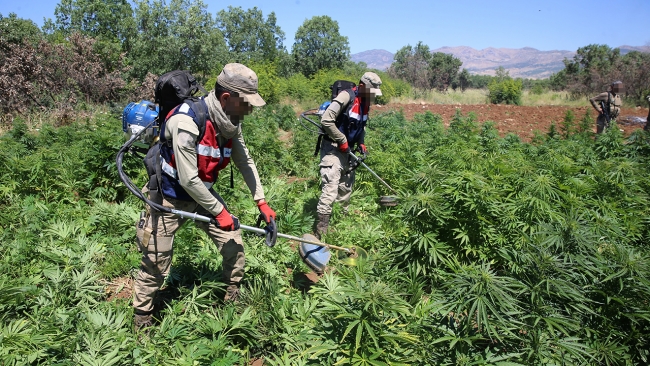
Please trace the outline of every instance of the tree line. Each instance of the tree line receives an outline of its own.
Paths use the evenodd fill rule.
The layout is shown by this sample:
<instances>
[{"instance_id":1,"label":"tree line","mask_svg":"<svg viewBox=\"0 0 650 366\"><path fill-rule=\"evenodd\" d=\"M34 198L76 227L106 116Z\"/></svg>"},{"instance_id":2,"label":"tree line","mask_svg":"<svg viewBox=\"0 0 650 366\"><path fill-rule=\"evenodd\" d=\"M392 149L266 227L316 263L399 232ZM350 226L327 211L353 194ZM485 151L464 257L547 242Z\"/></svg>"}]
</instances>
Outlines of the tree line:
<instances>
[{"instance_id":1,"label":"tree line","mask_svg":"<svg viewBox=\"0 0 650 366\"><path fill-rule=\"evenodd\" d=\"M442 92L447 91L449 87L463 91L468 88L486 88L492 93L496 89L510 90L519 89L527 89L534 93L540 93L546 90L567 91L574 98L582 98L605 90L609 84L617 80L623 81L626 87L625 97L634 103L643 103L643 98L650 93L650 53L632 51L622 55L620 48L612 48L606 45L593 44L578 49L573 59L564 59L564 68L547 79L535 79L513 78L500 66L496 71L495 76L485 75L470 75L466 68L461 70L462 61L452 55L439 52L431 52L429 46L419 41L415 46L407 45L398 50L388 71L393 76L407 81L416 88L437 90ZM516 97L508 97L501 101L515 104Z\"/></svg>"},{"instance_id":2,"label":"tree line","mask_svg":"<svg viewBox=\"0 0 650 366\"><path fill-rule=\"evenodd\" d=\"M0 15L0 99L4 114L37 107L69 108L79 103L118 101L146 98L158 76L172 69L188 69L206 85L210 85L223 64L240 61L254 68L260 78L260 93L274 103L284 96L301 99L326 97L327 84L335 77L354 77L367 68L367 64L351 62L348 38L340 34L338 23L327 15L307 19L297 30L291 52L284 47L285 34L279 26L274 11L265 16L256 6L251 9L230 6L211 15L202 0L61 0L55 9L54 18L46 20L41 29L31 20L18 18L16 14ZM565 68L545 80L512 78L504 68L498 68L496 76L471 75L458 58L450 54L431 51L428 45L418 42L415 46L407 45L396 52L393 63L383 76L387 92L381 101L410 92L412 88L445 92L449 89L488 88L490 102L519 104L523 88L539 94L548 89L568 91L574 99L602 91L614 80L622 80L627 88L625 99L640 102L650 90L650 54L636 51L624 54L605 45L590 45L579 49L573 59L564 59ZM309 83L319 85L315 94Z\"/></svg>"},{"instance_id":3,"label":"tree line","mask_svg":"<svg viewBox=\"0 0 650 366\"><path fill-rule=\"evenodd\" d=\"M273 77L289 77L298 73L309 78L322 69L345 69L350 57L348 38L340 34L338 23L328 16L315 16L307 20L298 28L291 53L284 46L285 34L278 25L274 11L265 16L257 7L246 9L230 6L213 16L201 0L134 0L62 0L55 8L54 18L46 20L41 29L33 21L19 18L14 13L0 18L0 95L5 113L18 110L25 106L51 106L80 98L92 102L112 100L142 94L157 76L174 69L188 69L204 82L217 73L225 63L234 62L256 65L271 72Z\"/></svg>"},{"instance_id":4,"label":"tree line","mask_svg":"<svg viewBox=\"0 0 650 366\"><path fill-rule=\"evenodd\" d=\"M565 68L552 76L549 81L552 88L556 90L567 90L575 96L582 96L602 91L614 81L619 80L623 82L626 90L624 96L637 103L642 103L643 98L650 93L650 53L632 51L622 55L620 48L612 48L606 45L593 44L579 48L573 58L564 60Z\"/></svg>"}]
</instances>

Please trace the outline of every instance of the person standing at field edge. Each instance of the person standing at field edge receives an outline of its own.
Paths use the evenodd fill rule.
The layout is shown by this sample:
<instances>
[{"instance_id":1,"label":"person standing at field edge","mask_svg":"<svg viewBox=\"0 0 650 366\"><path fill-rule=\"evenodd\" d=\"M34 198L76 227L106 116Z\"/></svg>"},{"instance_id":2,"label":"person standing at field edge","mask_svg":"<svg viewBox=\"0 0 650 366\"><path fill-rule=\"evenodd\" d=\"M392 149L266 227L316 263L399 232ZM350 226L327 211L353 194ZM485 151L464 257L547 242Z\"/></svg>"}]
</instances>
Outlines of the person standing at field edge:
<instances>
[{"instance_id":1,"label":"person standing at field edge","mask_svg":"<svg viewBox=\"0 0 650 366\"><path fill-rule=\"evenodd\" d=\"M317 207L318 220L316 227L316 235L319 239L322 235L327 233L333 202L341 202L346 212L348 206L355 178L355 171L350 169L349 153L356 145L358 150L365 156L368 152L364 142L365 132L370 104L374 102L376 96L382 95L380 88L382 82L378 75L372 72L366 72L360 79L358 87L342 91L333 99L321 118L321 123L326 134L322 141L320 149L321 156L320 165L320 172L322 184L322 191Z\"/></svg>"},{"instance_id":2,"label":"person standing at field edge","mask_svg":"<svg viewBox=\"0 0 650 366\"><path fill-rule=\"evenodd\" d=\"M643 130L646 131L650 131L650 110L649 108L648 111L648 117L646 117L645 121L645 126L643 126ZM648 103L648 107L650 108L650 94L649 94L645 96L645 99Z\"/></svg>"},{"instance_id":3,"label":"person standing at field edge","mask_svg":"<svg viewBox=\"0 0 650 366\"><path fill-rule=\"evenodd\" d=\"M624 84L620 81L615 81L609 86L608 91L601 93L590 99L591 104L593 107L599 114L597 118L597 134L603 133L609 126L609 122L616 119L619 115L622 104L620 93L624 93ZM603 111L600 104L601 100L605 104L605 108L609 108L609 116L606 115L606 111ZM609 117L610 121L607 121Z\"/></svg>"},{"instance_id":4,"label":"person standing at field edge","mask_svg":"<svg viewBox=\"0 0 650 366\"><path fill-rule=\"evenodd\" d=\"M156 180L164 197L163 205L176 210L196 213L216 218L216 224L195 221L195 225L207 233L223 256L223 279L227 286L224 301L236 301L239 294L239 286L243 276L245 262L243 241L237 218L230 213L223 199L213 188L219 172L227 166L231 159L240 171L262 215L267 223L277 215L267 204L255 164L248 151L242 135L241 120L252 111L252 106L262 107L265 103L258 93L258 78L254 71L241 64L232 63L225 65L217 79L214 90L199 100L208 111L204 136L198 141L199 131L197 115L186 102L170 111L161 127L161 181ZM154 300L171 267L174 235L187 219L168 213L161 213L151 210L137 224L137 239L142 255L141 268L135 279L133 304L135 312L135 328L140 329L152 325L152 313L154 309Z\"/></svg>"}]
</instances>

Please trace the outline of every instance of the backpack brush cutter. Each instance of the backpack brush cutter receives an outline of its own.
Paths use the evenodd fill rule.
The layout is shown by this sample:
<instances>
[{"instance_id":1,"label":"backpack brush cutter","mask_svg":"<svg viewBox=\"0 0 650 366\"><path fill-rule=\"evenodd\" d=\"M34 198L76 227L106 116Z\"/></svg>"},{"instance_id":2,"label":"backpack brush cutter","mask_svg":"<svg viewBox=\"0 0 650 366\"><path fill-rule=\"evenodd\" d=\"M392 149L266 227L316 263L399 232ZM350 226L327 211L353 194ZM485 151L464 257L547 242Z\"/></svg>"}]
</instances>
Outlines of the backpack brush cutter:
<instances>
[{"instance_id":1,"label":"backpack brush cutter","mask_svg":"<svg viewBox=\"0 0 650 366\"><path fill-rule=\"evenodd\" d=\"M349 154L352 164L351 170L355 169L359 165L363 166L367 170L394 194L393 196L380 196L379 203L382 206L389 207L396 206L398 202L397 192L364 163L365 157L357 157L351 150ZM317 133L319 136L315 153L317 153L321 142L321 138L325 135L321 124L308 117L309 116L317 116L320 118L329 104L329 102L325 102L317 109L310 109L300 114L300 117L314 126L305 125L302 121L301 124L304 128L313 133Z\"/></svg>"},{"instance_id":2,"label":"backpack brush cutter","mask_svg":"<svg viewBox=\"0 0 650 366\"><path fill-rule=\"evenodd\" d=\"M152 103L142 100L139 104L131 103L125 108L123 115L123 131L131 136L126 143L121 147L116 156L116 161L119 177L131 193L157 211L175 214L180 217L208 223L216 224L216 219L189 212L177 210L158 204L148 199L124 172L122 164L125 153L134 147L135 151L141 152L145 145L152 143L154 134L158 129L158 108ZM340 262L348 265L355 266L359 260L367 258L369 254L362 248L354 246L349 248L322 243L314 236L310 234L304 234L302 238L284 234L278 233L275 221L271 218L270 223L263 228L244 225L238 225L241 229L266 236L266 245L270 247L274 246L278 237L280 237L299 242L299 254L304 263L317 273L322 275L331 257L329 249L338 250ZM258 218L257 227L262 221L262 215Z\"/></svg>"}]
</instances>

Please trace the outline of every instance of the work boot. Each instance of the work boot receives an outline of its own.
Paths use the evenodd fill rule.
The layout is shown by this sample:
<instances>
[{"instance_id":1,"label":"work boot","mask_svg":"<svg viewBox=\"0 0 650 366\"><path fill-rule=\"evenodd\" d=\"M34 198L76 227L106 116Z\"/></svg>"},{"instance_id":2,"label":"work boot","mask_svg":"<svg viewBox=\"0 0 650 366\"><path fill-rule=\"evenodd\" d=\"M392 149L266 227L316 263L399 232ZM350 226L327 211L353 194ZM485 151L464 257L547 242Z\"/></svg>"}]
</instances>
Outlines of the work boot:
<instances>
[{"instance_id":1,"label":"work boot","mask_svg":"<svg viewBox=\"0 0 650 366\"><path fill-rule=\"evenodd\" d=\"M153 326L153 318L151 314L141 315L143 314L135 314L135 321L134 319L135 328L136 332L140 330L143 330L152 326Z\"/></svg>"},{"instance_id":2,"label":"work boot","mask_svg":"<svg viewBox=\"0 0 650 366\"><path fill-rule=\"evenodd\" d=\"M321 236L327 234L329 223L330 218L331 214L320 214L319 212L318 217L318 221L316 227L316 232L315 234L320 241L321 237Z\"/></svg>"},{"instance_id":3,"label":"work boot","mask_svg":"<svg viewBox=\"0 0 650 366\"><path fill-rule=\"evenodd\" d=\"M238 284L232 284L234 285L229 285L226 290L226 293L224 297L224 302L229 302L238 303L240 295L240 291L239 286Z\"/></svg>"}]
</instances>

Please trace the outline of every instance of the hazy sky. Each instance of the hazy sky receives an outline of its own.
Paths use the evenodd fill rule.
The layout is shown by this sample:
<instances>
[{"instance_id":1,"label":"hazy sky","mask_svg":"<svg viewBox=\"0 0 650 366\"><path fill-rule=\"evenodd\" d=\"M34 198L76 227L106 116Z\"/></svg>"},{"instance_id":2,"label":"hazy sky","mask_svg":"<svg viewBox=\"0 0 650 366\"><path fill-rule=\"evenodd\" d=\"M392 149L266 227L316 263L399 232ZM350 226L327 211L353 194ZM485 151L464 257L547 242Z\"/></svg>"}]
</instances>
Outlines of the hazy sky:
<instances>
[{"instance_id":1,"label":"hazy sky","mask_svg":"<svg viewBox=\"0 0 650 366\"><path fill-rule=\"evenodd\" d=\"M365 1L361 0L331 1L303 0L233 0L229 2L210 0L203 0L212 15L229 6L246 8L258 7L265 17L274 11L279 25L286 35L285 45L290 51L296 30L305 20L318 15L328 15L339 23L341 35L348 36L351 54L374 49L384 49L393 53L407 44L414 45L420 40L433 49L445 46L468 46L478 49L490 47L501 48L514 48L531 47L541 50L573 50L591 44L606 44L613 48L624 45L637 46L650 45L650 0L445 0L390 1L386 0ZM54 18L54 10L59 0L0 0L0 14L7 16L13 11L18 17L32 20L41 27L44 18Z\"/></svg>"}]
</instances>

